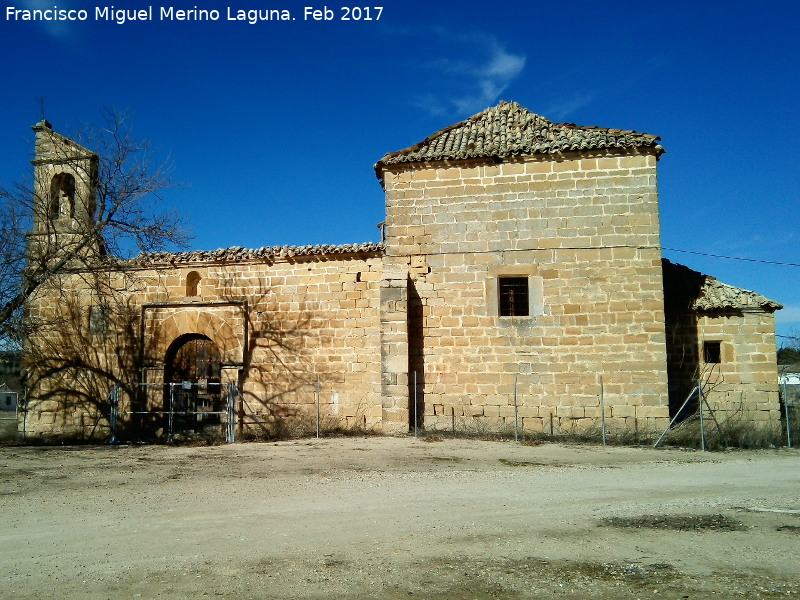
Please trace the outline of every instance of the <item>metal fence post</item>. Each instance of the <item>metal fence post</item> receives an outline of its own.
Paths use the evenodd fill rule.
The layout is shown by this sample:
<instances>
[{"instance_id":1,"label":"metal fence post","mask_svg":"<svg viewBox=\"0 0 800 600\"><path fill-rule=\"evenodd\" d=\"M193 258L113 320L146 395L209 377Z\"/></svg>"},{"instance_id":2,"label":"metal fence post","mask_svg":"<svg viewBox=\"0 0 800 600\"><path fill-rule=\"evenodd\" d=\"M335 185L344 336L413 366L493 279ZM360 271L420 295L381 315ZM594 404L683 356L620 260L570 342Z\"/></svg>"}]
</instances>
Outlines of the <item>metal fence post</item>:
<instances>
[{"instance_id":1,"label":"metal fence post","mask_svg":"<svg viewBox=\"0 0 800 600\"><path fill-rule=\"evenodd\" d=\"M514 387L513 391L514 411L515 438L515 442L519 442L518 412L518 406L517 385L518 375L516 372L514 375Z\"/></svg>"},{"instance_id":2,"label":"metal fence post","mask_svg":"<svg viewBox=\"0 0 800 600\"><path fill-rule=\"evenodd\" d=\"M168 426L168 432L167 441L172 443L173 439L173 425L174 403L174 391L175 383L170 383L169 385L170 395L169 399L170 407L169 405Z\"/></svg>"},{"instance_id":3,"label":"metal fence post","mask_svg":"<svg viewBox=\"0 0 800 600\"><path fill-rule=\"evenodd\" d=\"M119 444L117 437L117 433L119 410L118 406L119 402L119 385L113 384L109 392L110 412L110 439L108 443L111 445Z\"/></svg>"},{"instance_id":4,"label":"metal fence post","mask_svg":"<svg viewBox=\"0 0 800 600\"><path fill-rule=\"evenodd\" d=\"M417 437L418 435L418 426L417 403L417 373L416 369L413 373L413 396L414 408L413 412L414 418L414 436Z\"/></svg>"},{"instance_id":5,"label":"metal fence post","mask_svg":"<svg viewBox=\"0 0 800 600\"><path fill-rule=\"evenodd\" d=\"M787 443L788 448L792 448L791 425L791 417L790 419L791 406L790 406L788 393L787 384L784 379L783 388L784 405L786 417Z\"/></svg>"},{"instance_id":6,"label":"metal fence post","mask_svg":"<svg viewBox=\"0 0 800 600\"><path fill-rule=\"evenodd\" d=\"M28 388L26 385L23 390L23 407L22 405L23 416L22 439L25 440L27 439L27 424L28 402ZM19 404L18 409L19 411Z\"/></svg>"},{"instance_id":7,"label":"metal fence post","mask_svg":"<svg viewBox=\"0 0 800 600\"><path fill-rule=\"evenodd\" d=\"M702 390L702 380L698 380L697 385L698 399L700 423L701 443L701 447L702 451L706 451L706 445L704 425L703 395Z\"/></svg>"},{"instance_id":8,"label":"metal fence post","mask_svg":"<svg viewBox=\"0 0 800 600\"><path fill-rule=\"evenodd\" d=\"M231 382L228 387L227 402L227 421L226 443L235 443L235 417L236 413L235 409L236 397L238 394L238 390L235 383Z\"/></svg>"},{"instance_id":9,"label":"metal fence post","mask_svg":"<svg viewBox=\"0 0 800 600\"><path fill-rule=\"evenodd\" d=\"M602 440L603 446L606 446L607 441L606 438L606 424L605 417L604 394L604 381L603 374L600 374L600 398L601 416L601 420Z\"/></svg>"}]
</instances>

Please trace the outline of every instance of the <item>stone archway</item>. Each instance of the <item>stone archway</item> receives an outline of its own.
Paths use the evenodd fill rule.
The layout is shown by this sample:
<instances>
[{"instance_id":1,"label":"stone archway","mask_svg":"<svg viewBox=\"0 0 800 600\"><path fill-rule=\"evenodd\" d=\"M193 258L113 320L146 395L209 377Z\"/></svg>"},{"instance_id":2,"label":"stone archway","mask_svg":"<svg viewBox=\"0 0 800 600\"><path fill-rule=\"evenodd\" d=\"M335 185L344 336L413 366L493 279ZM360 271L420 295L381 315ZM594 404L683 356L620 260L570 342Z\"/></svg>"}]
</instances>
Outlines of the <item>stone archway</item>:
<instances>
[{"instance_id":1,"label":"stone archway","mask_svg":"<svg viewBox=\"0 0 800 600\"><path fill-rule=\"evenodd\" d=\"M244 350L246 343L246 326L243 307L237 304L225 304L227 305L197 307L181 305L177 306L160 306L148 307L145 312L145 320L144 337L148 354L153 365L159 364L165 355L164 349L171 346L178 339L187 335L201 335L213 341L221 353L222 362L227 365L242 365Z\"/></svg>"},{"instance_id":2,"label":"stone archway","mask_svg":"<svg viewBox=\"0 0 800 600\"><path fill-rule=\"evenodd\" d=\"M186 343L195 340L206 340L193 345L208 346L212 343L218 352L219 371L209 375L209 381L222 383L220 392L225 392L227 384L239 384L245 356L244 349L247 343L247 322L244 302L225 302L220 304L211 303L199 305L181 304L148 305L143 307L142 340L142 361L144 365L142 377L143 391L141 412L145 414L149 412L159 415L150 419L148 425L158 436L173 431L169 427L170 403L176 403L176 391L179 396L177 403L199 408L190 412L218 412L222 403L217 396L209 399L213 409L208 411L209 391L217 391L209 386L207 394L183 394L183 377L180 365L175 364L175 359L182 359L190 351L186 349L179 353ZM192 382L191 389L202 389L204 376L197 375L197 364L195 364L195 376L186 376L186 382ZM201 423L219 422L218 416L200 414ZM183 423L187 430L197 429L196 419L191 423Z\"/></svg>"},{"instance_id":3,"label":"stone archway","mask_svg":"<svg viewBox=\"0 0 800 600\"><path fill-rule=\"evenodd\" d=\"M222 363L220 350L210 338L201 334L192 333L179 336L169 345L165 357L165 382L164 409L172 419L171 431L195 432L209 425L220 425L220 414L223 409L223 396L221 386L221 377Z\"/></svg>"}]
</instances>

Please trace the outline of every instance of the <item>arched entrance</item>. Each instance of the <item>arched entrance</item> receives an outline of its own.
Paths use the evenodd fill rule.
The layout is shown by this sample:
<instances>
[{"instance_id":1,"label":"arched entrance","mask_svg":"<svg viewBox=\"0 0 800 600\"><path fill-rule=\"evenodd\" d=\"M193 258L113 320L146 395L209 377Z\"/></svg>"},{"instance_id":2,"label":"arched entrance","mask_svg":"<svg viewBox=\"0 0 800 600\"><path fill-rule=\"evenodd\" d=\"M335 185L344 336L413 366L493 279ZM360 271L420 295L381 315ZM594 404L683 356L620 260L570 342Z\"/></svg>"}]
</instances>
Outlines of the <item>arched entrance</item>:
<instances>
[{"instance_id":1,"label":"arched entrance","mask_svg":"<svg viewBox=\"0 0 800 600\"><path fill-rule=\"evenodd\" d=\"M199 334L186 334L178 338L170 345L165 358L165 382L170 385L165 386L164 407L173 419L171 431L196 432L208 425L218 425L220 421L220 413L223 409L221 382L221 354L215 343L209 337Z\"/></svg>"}]
</instances>

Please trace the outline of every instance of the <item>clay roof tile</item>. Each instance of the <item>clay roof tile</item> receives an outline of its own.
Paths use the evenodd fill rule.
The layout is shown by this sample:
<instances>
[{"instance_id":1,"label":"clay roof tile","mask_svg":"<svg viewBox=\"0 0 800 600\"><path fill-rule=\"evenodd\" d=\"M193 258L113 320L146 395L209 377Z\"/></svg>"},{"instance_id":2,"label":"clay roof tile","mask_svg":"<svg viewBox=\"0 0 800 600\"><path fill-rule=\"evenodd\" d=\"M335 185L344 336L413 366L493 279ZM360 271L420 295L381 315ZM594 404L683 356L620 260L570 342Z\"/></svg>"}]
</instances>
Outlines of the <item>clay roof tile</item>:
<instances>
[{"instance_id":1,"label":"clay roof tile","mask_svg":"<svg viewBox=\"0 0 800 600\"><path fill-rule=\"evenodd\" d=\"M659 155L663 152L657 136L632 131L554 123L528 110L516 103L503 102L467 119L438 131L421 142L403 150L385 155L375 166L376 173L380 179L383 167L406 163L483 158L502 159L515 156L610 149L649 148Z\"/></svg>"},{"instance_id":2,"label":"clay roof tile","mask_svg":"<svg viewBox=\"0 0 800 600\"><path fill-rule=\"evenodd\" d=\"M736 287L720 282L714 277L700 273L680 264L673 263L666 259L662 259L664 283L665 304L679 310L693 310L698 312L753 311L761 310L767 312L773 312L783 308L782 305L755 292Z\"/></svg>"},{"instance_id":3,"label":"clay roof tile","mask_svg":"<svg viewBox=\"0 0 800 600\"><path fill-rule=\"evenodd\" d=\"M142 255L129 261L132 266L139 267L166 264L210 262L218 263L282 258L301 257L317 255L349 255L382 253L384 249L383 244L375 243L365 243L361 244L288 246L263 247L256 249L249 249L241 247L231 247L214 251L164 252L158 252Z\"/></svg>"}]
</instances>

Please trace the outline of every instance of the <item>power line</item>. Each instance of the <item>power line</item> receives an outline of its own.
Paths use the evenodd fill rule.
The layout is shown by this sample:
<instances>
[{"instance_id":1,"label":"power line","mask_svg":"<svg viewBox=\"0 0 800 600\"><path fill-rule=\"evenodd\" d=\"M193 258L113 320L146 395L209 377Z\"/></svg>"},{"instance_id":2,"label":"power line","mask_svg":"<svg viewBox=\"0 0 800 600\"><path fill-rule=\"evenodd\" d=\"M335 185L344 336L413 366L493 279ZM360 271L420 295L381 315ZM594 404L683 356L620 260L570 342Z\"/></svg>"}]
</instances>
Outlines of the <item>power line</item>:
<instances>
[{"instance_id":1,"label":"power line","mask_svg":"<svg viewBox=\"0 0 800 600\"><path fill-rule=\"evenodd\" d=\"M667 248L662 248L662 250L667 251L685 253L710 257L725 259L759 263L783 266L787 266L800 267L800 264L796 263L792 263L748 258L727 256L700 252Z\"/></svg>"}]
</instances>

